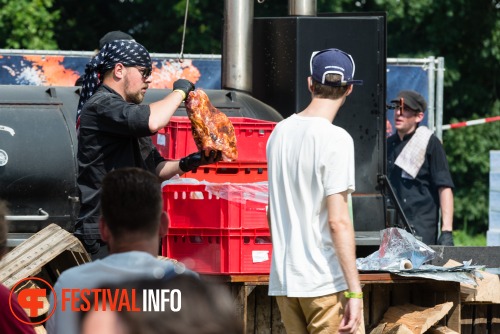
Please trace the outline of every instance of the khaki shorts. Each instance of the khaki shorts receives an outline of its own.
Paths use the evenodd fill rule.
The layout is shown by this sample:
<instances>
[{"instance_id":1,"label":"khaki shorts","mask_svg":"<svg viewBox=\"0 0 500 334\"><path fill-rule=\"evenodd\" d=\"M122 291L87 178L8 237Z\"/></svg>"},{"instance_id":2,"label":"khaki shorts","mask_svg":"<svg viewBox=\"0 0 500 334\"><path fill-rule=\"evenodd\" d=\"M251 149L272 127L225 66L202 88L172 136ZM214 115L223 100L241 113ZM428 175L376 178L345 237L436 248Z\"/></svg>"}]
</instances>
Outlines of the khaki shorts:
<instances>
[{"instance_id":1,"label":"khaki shorts","mask_svg":"<svg viewBox=\"0 0 500 334\"><path fill-rule=\"evenodd\" d=\"M342 292L319 297L302 297L298 298L282 296L276 296L276 300L281 314L281 318L286 330L287 334L330 334L337 333L341 321L343 316L345 305L347 301ZM364 321L358 329L357 334L365 334Z\"/></svg>"}]
</instances>

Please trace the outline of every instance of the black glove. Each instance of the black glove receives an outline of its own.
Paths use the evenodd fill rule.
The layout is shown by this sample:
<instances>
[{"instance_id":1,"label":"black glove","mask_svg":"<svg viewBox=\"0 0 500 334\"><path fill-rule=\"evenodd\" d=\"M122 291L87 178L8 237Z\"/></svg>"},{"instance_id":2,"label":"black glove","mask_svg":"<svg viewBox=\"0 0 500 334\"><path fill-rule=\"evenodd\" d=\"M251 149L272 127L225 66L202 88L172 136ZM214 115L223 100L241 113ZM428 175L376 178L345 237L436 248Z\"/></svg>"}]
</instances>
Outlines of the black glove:
<instances>
[{"instance_id":1,"label":"black glove","mask_svg":"<svg viewBox=\"0 0 500 334\"><path fill-rule=\"evenodd\" d=\"M453 236L451 231L442 231L440 236L438 240L438 245L449 246L454 246Z\"/></svg>"},{"instance_id":2,"label":"black glove","mask_svg":"<svg viewBox=\"0 0 500 334\"><path fill-rule=\"evenodd\" d=\"M193 153L179 160L179 165L180 169L184 172L188 172L201 166L214 163L220 161L222 158L222 151L214 151L212 150L207 158L203 151L199 152Z\"/></svg>"},{"instance_id":3,"label":"black glove","mask_svg":"<svg viewBox=\"0 0 500 334\"><path fill-rule=\"evenodd\" d=\"M195 88L194 84L189 81L185 79L179 79L175 81L173 85L173 91L177 91L176 90L180 91L184 93L184 96L183 101L188 97L189 93L195 89Z\"/></svg>"}]
</instances>

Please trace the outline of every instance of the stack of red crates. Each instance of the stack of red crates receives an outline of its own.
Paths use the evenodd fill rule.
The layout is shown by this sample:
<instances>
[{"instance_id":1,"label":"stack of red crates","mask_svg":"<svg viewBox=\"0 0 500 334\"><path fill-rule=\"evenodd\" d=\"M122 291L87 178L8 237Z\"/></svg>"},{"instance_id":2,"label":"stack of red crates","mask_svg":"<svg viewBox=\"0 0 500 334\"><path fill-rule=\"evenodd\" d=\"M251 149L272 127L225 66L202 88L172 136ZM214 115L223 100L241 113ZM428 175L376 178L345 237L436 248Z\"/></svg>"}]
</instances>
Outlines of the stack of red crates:
<instances>
[{"instance_id":1,"label":"stack of red crates","mask_svg":"<svg viewBox=\"0 0 500 334\"><path fill-rule=\"evenodd\" d=\"M193 172L185 173L183 177L214 183L228 194L226 199L218 197L206 190L205 185L166 184L163 188L164 205L170 220L168 232L163 241L163 256L181 261L189 268L203 274L268 274L270 266L272 247L266 214L267 204L249 200L242 202L231 199L244 197L242 192L249 191L255 182L267 181L266 143L276 123L272 122L240 117L230 117L237 138L238 162L220 162L216 164L202 167ZM152 139L162 156L168 159L178 159L197 151L191 132L191 123L187 117L172 117L170 123Z\"/></svg>"}]
</instances>

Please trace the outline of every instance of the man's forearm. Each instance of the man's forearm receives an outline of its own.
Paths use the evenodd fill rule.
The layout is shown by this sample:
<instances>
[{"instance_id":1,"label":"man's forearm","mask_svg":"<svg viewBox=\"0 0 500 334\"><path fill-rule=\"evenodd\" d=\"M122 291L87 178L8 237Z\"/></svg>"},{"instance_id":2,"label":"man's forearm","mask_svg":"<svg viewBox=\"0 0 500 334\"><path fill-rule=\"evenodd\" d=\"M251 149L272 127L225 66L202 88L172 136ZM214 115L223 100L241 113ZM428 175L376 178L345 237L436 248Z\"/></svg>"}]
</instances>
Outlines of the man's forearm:
<instances>
[{"instance_id":1,"label":"man's forearm","mask_svg":"<svg viewBox=\"0 0 500 334\"><path fill-rule=\"evenodd\" d=\"M441 231L453 231L453 223L454 201L452 189L447 187L439 188L439 193L440 205L442 218L442 222Z\"/></svg>"},{"instance_id":2,"label":"man's forearm","mask_svg":"<svg viewBox=\"0 0 500 334\"><path fill-rule=\"evenodd\" d=\"M349 213L347 201L347 194L335 194L328 197L329 220L331 235L338 259L342 269L350 291L355 292L362 292L356 264L355 240L353 227L349 217Z\"/></svg>"},{"instance_id":3,"label":"man's forearm","mask_svg":"<svg viewBox=\"0 0 500 334\"><path fill-rule=\"evenodd\" d=\"M156 172L158 176L159 176L162 181L167 180L178 174L181 175L185 173L180 169L179 164L179 160L170 160L168 161L164 161L159 164L156 168Z\"/></svg>"},{"instance_id":4,"label":"man's forearm","mask_svg":"<svg viewBox=\"0 0 500 334\"><path fill-rule=\"evenodd\" d=\"M342 227L338 226L335 230L331 231L332 238L338 258L350 291L356 292L360 292L362 291L359 279L358 271L356 267L356 263L354 231L353 232L352 226L346 226L351 223L349 222Z\"/></svg>"}]
</instances>

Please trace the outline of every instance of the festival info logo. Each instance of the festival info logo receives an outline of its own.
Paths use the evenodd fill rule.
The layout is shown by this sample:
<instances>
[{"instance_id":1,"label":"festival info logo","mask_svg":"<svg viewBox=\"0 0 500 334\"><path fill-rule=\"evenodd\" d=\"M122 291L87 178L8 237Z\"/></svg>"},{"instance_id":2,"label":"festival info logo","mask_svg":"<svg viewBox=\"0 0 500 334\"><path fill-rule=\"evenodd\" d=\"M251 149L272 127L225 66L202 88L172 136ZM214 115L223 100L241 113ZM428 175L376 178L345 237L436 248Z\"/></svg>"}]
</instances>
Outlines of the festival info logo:
<instances>
[{"instance_id":1,"label":"festival info logo","mask_svg":"<svg viewBox=\"0 0 500 334\"><path fill-rule=\"evenodd\" d=\"M44 323L53 315L55 308L42 320L38 321L26 321L26 316L19 313L25 311L30 318L37 318L47 313L49 308L47 291L51 290L55 297L55 292L52 286L46 281L37 277L28 277L17 282L12 289L9 298L9 306L10 310L16 319L26 324L37 325ZM17 295L18 303L24 310L14 309L12 303L14 291L16 291L18 287L22 287L25 286Z\"/></svg>"},{"instance_id":2,"label":"festival info logo","mask_svg":"<svg viewBox=\"0 0 500 334\"><path fill-rule=\"evenodd\" d=\"M26 324L37 325L44 323L54 314L57 305L61 312L113 311L142 312L162 312L166 311L179 312L182 306L182 295L180 289L117 289L95 288L90 289L64 288L56 294L52 286L43 279L36 277L28 277L18 282L12 289L9 298L9 307L15 318ZM17 295L19 304L24 310L15 309L12 305L13 294L19 286L20 290ZM49 314L48 291L53 295L54 304ZM25 311L31 319L37 320L44 316L43 320L30 322L25 320L25 315L19 313Z\"/></svg>"}]
</instances>

